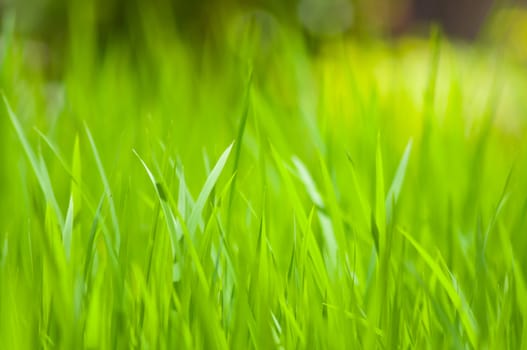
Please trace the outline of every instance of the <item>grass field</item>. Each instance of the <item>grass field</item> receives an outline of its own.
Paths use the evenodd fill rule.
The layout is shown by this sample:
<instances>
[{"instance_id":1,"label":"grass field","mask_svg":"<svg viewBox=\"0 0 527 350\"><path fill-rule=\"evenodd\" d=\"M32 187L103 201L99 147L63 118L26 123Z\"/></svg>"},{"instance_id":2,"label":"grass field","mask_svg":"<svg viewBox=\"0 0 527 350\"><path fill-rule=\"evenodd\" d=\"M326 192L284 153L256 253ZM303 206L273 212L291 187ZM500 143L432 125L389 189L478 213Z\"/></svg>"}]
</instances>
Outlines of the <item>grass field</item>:
<instances>
[{"instance_id":1,"label":"grass field","mask_svg":"<svg viewBox=\"0 0 527 350\"><path fill-rule=\"evenodd\" d=\"M81 20L73 23L59 78L42 69L30 43L16 35L5 20L0 51L2 101L0 115L0 337L4 349L171 349L175 348L234 349L410 349L444 348L465 349L518 349L527 347L527 145L527 67L508 51L477 45L470 47L453 44L434 31L429 40L404 39L394 42L333 40L312 53L296 30L286 27L252 32L233 25L196 48L145 14L144 23L138 23L134 37L141 45L141 51L116 39L101 49L91 27Z\"/></svg>"}]
</instances>

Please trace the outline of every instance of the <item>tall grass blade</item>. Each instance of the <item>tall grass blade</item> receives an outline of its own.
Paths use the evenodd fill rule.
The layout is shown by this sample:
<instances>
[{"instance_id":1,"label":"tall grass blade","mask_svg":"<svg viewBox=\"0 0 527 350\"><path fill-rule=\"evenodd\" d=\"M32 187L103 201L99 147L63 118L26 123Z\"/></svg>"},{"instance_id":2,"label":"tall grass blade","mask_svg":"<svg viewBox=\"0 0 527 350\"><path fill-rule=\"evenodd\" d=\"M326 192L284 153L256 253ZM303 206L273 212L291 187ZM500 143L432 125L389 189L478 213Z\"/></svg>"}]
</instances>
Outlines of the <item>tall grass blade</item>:
<instances>
[{"instance_id":1,"label":"tall grass blade","mask_svg":"<svg viewBox=\"0 0 527 350\"><path fill-rule=\"evenodd\" d=\"M187 224L190 235L193 236L198 226L201 219L202 212L205 206L206 202L214 187L222 171L226 164L234 144L232 143L222 154L218 160L216 164L208 176L204 185L195 203L188 220L188 224Z\"/></svg>"},{"instance_id":2,"label":"tall grass blade","mask_svg":"<svg viewBox=\"0 0 527 350\"><path fill-rule=\"evenodd\" d=\"M428 266L430 268L449 297L454 306L459 313L465 330L471 345L476 349L478 345L478 337L479 333L478 326L468 303L462 295L458 293L456 286L452 284L451 280L443 271L441 267L426 251L410 234L403 230L400 230L403 236L411 243Z\"/></svg>"},{"instance_id":3,"label":"tall grass blade","mask_svg":"<svg viewBox=\"0 0 527 350\"><path fill-rule=\"evenodd\" d=\"M385 200L386 212L386 217L387 225L390 226L392 219L394 210L393 205L397 203L404 181L412 147L413 141L414 140L410 139L406 147L400 162L397 169L393 180Z\"/></svg>"},{"instance_id":4,"label":"tall grass blade","mask_svg":"<svg viewBox=\"0 0 527 350\"><path fill-rule=\"evenodd\" d=\"M109 204L110 212L114 233L114 242L109 248L115 251L117 255L119 255L120 247L121 235L119 223L116 210L113 196L111 188L98 151L91 133L87 125L85 123L84 127L95 159L99 174L103 183L105 194L107 198Z\"/></svg>"},{"instance_id":5,"label":"tall grass blade","mask_svg":"<svg viewBox=\"0 0 527 350\"><path fill-rule=\"evenodd\" d=\"M48 174L42 159L38 159L25 135L21 124L12 109L5 95L2 95L4 103L8 113L9 118L17 134L18 138L22 145L25 153L29 160L31 166L33 170L47 201L48 201L53 208L54 212L57 217L58 223L62 230L64 223L63 215L54 194Z\"/></svg>"}]
</instances>

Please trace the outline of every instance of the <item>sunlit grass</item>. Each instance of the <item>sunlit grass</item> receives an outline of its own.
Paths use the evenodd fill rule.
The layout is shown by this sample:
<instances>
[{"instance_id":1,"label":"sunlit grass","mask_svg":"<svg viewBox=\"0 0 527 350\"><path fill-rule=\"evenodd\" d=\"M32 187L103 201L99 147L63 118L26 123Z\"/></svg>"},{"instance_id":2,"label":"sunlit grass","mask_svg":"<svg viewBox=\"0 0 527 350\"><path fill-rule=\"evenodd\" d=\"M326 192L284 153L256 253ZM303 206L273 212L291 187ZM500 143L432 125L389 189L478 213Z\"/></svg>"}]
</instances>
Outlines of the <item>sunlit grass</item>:
<instances>
[{"instance_id":1,"label":"sunlit grass","mask_svg":"<svg viewBox=\"0 0 527 350\"><path fill-rule=\"evenodd\" d=\"M24 63L23 40L4 27L0 80L4 94L0 115L2 201L0 219L0 337L4 348L259 348L365 348L522 348L527 340L527 289L525 279L527 239L527 183L525 67L487 47L461 47L433 34L430 40L405 39L392 44L336 40L311 53L295 28L280 27L237 41L240 29L227 29L196 48L145 14L133 33L142 44L141 52L119 39L101 50L88 22L73 23L62 76L55 81Z\"/></svg>"}]
</instances>

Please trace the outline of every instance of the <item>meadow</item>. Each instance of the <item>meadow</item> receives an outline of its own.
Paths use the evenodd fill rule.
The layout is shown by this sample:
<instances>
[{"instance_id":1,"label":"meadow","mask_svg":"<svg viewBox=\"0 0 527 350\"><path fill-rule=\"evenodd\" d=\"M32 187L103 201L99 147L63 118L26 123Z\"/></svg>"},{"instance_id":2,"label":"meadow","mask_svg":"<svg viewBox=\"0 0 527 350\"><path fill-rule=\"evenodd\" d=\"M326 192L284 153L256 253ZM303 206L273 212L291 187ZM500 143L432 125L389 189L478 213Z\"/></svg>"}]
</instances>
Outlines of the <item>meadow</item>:
<instances>
[{"instance_id":1,"label":"meadow","mask_svg":"<svg viewBox=\"0 0 527 350\"><path fill-rule=\"evenodd\" d=\"M102 42L91 25L89 12L82 8L71 26L58 74L45 69L40 47L16 33L11 19L4 20L0 45L0 166L0 347L7 349L275 349L514 349L527 347L527 138L527 62L525 53L509 42L466 45L449 41L437 28L426 38L406 37L395 41L334 39L311 48L300 31L258 15L251 25L232 19L213 36L195 46L179 37L177 31L147 12L133 25L132 42L111 37Z\"/></svg>"}]
</instances>

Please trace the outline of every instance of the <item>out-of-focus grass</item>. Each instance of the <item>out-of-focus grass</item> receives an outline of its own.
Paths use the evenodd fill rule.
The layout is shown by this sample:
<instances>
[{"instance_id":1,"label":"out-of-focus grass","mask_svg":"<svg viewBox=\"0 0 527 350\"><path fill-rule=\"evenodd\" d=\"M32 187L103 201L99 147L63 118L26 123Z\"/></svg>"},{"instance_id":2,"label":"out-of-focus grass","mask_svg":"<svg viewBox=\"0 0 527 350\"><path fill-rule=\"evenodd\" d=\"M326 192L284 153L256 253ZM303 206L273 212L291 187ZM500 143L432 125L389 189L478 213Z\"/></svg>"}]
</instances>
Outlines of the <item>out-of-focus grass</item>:
<instances>
[{"instance_id":1,"label":"out-of-focus grass","mask_svg":"<svg viewBox=\"0 0 527 350\"><path fill-rule=\"evenodd\" d=\"M430 41L406 39L394 43L334 41L321 47L318 54L309 53L296 29L282 26L265 12L226 21L214 38L192 45L179 39L176 30L146 11L130 33L141 49L115 38L101 50L90 22L90 8L71 8L73 18L61 79L53 81L27 61L27 43L4 25L0 79L5 96L1 110L0 340L5 348L387 348L521 348L526 342L527 293L525 279L527 165L525 133L526 69L516 58L485 47L460 47L434 35Z\"/></svg>"}]
</instances>

